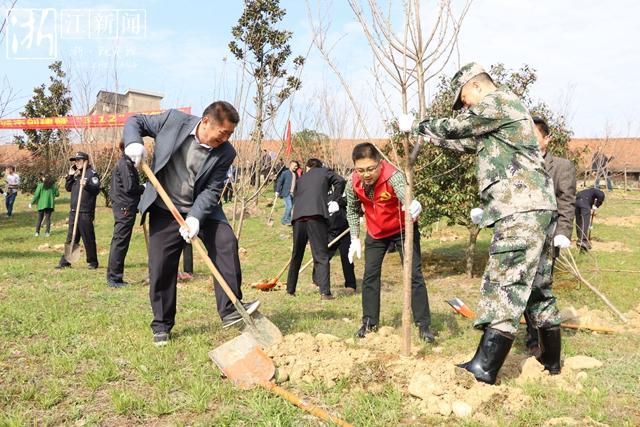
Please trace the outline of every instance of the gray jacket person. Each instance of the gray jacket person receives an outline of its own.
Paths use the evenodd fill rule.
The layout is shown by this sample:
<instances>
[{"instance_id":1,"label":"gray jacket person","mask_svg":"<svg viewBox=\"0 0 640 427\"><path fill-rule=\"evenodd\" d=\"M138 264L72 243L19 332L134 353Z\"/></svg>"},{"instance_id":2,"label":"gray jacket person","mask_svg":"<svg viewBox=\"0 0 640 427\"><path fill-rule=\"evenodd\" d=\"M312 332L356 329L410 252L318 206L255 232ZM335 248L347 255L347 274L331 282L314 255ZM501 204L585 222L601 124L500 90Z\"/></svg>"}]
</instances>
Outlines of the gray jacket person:
<instances>
[{"instance_id":1,"label":"gray jacket person","mask_svg":"<svg viewBox=\"0 0 640 427\"><path fill-rule=\"evenodd\" d=\"M154 317L151 325L156 346L167 344L170 339L170 333L175 323L176 307L176 285L179 259L184 247L196 234L200 237L207 249L209 256L238 299L242 299L241 284L242 279L238 253L238 243L219 203L228 170L237 155L234 148L228 141L240 119L237 111L229 102L217 101L208 106L200 117L186 114L177 110L170 110L158 115L134 115L127 120L124 130L125 153L137 166L146 154L142 137L152 137L155 141L151 168L179 211L184 217L188 228L180 228L153 186L147 185L138 207L143 217L149 215L149 252L150 300ZM218 311L225 328L242 320L229 299L219 286L214 286ZM260 302L246 303L245 307L249 313L256 310Z\"/></svg>"}]
</instances>

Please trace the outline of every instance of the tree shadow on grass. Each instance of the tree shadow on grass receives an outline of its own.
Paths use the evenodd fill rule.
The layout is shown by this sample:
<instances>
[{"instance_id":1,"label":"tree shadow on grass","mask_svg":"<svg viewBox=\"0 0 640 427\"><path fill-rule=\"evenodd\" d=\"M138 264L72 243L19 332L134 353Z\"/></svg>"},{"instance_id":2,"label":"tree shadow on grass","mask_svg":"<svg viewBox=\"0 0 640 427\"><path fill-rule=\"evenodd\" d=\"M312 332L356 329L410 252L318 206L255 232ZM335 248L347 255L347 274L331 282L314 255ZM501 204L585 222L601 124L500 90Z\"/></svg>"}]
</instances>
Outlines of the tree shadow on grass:
<instances>
[{"instance_id":1,"label":"tree shadow on grass","mask_svg":"<svg viewBox=\"0 0 640 427\"><path fill-rule=\"evenodd\" d=\"M0 251L0 259L20 259L29 258L46 259L50 259L59 258L62 252L62 251L57 252L45 251L10 251Z\"/></svg>"},{"instance_id":2,"label":"tree shadow on grass","mask_svg":"<svg viewBox=\"0 0 640 427\"><path fill-rule=\"evenodd\" d=\"M298 326L303 321L317 321L320 325L324 321L333 321L347 317L352 318L352 312L346 309L342 310L340 309L320 306L316 309L302 311L295 308L281 308L278 312L270 313L267 317L276 325L277 325L283 334L295 333L304 331Z\"/></svg>"},{"instance_id":3,"label":"tree shadow on grass","mask_svg":"<svg viewBox=\"0 0 640 427\"><path fill-rule=\"evenodd\" d=\"M430 328L433 333L437 335L446 329L449 330L450 336L452 338L463 335L463 331L458 324L455 313L443 313L431 312L431 324ZM390 326L397 328L402 326L402 312L397 312L393 315Z\"/></svg>"}]
</instances>

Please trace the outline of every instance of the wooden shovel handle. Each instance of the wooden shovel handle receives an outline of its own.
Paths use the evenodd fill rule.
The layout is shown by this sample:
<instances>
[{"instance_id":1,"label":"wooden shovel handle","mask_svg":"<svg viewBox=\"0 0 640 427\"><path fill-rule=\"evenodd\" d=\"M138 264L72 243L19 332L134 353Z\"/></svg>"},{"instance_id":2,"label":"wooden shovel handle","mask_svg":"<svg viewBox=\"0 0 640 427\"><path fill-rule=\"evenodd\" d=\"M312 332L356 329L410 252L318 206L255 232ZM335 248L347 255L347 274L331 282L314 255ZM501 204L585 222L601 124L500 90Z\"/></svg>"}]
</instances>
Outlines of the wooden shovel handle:
<instances>
[{"instance_id":1,"label":"wooden shovel handle","mask_svg":"<svg viewBox=\"0 0 640 427\"><path fill-rule=\"evenodd\" d=\"M325 421L330 422L343 427L353 427L353 425L343 420L332 415L320 408L299 398L295 395L271 382L267 381L263 381L259 384L266 389L279 396L305 411Z\"/></svg>"},{"instance_id":2,"label":"wooden shovel handle","mask_svg":"<svg viewBox=\"0 0 640 427\"><path fill-rule=\"evenodd\" d=\"M272 217L274 212L275 207L278 196L277 194L273 196L275 197L274 198L270 212L267 222L269 223L272 221Z\"/></svg>"},{"instance_id":3,"label":"wooden shovel handle","mask_svg":"<svg viewBox=\"0 0 640 427\"><path fill-rule=\"evenodd\" d=\"M217 281L231 301L235 306L239 305L237 298L228 285L211 260L201 240L195 235L191 240L193 245ZM179 225L188 229L188 227L184 219L175 206L171 199L162 186L153 172L146 163L141 163L141 167L165 204Z\"/></svg>"},{"instance_id":4,"label":"wooden shovel handle","mask_svg":"<svg viewBox=\"0 0 640 427\"><path fill-rule=\"evenodd\" d=\"M85 160L83 164L80 181L80 185L76 207L76 212L74 220L74 224L72 234L71 244L74 245L75 243L75 239L77 231L77 227L79 216L79 211L81 204L82 195L84 187L84 180L86 169L87 161Z\"/></svg>"}]
</instances>

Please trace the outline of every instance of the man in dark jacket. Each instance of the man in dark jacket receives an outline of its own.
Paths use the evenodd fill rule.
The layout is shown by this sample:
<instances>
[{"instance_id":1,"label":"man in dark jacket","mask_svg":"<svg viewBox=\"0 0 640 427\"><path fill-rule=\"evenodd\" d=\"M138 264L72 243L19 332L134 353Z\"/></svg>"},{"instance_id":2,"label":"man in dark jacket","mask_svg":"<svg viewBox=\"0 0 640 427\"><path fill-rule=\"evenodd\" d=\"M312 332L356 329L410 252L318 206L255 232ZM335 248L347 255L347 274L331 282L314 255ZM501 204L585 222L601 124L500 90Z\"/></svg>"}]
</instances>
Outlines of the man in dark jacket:
<instances>
[{"instance_id":1,"label":"man in dark jacket","mask_svg":"<svg viewBox=\"0 0 640 427\"><path fill-rule=\"evenodd\" d=\"M344 192L345 180L330 170L322 166L322 161L312 158L306 162L307 172L298 179L294 192L295 204L292 217L293 227L293 247L287 282L287 294L295 295L299 271L304 254L307 241L310 242L316 277L322 300L333 300L330 289L330 275L328 245L328 223L329 215L338 211L339 207L337 201ZM332 189L332 195L328 197L329 189Z\"/></svg>"},{"instance_id":2,"label":"man in dark jacket","mask_svg":"<svg viewBox=\"0 0 640 427\"><path fill-rule=\"evenodd\" d=\"M605 197L605 193L596 188L588 188L577 193L575 205L576 228L577 238L577 245L581 253L588 252L591 248L590 238L591 216L595 216L596 210L603 204Z\"/></svg>"},{"instance_id":3,"label":"man in dark jacket","mask_svg":"<svg viewBox=\"0 0 640 427\"><path fill-rule=\"evenodd\" d=\"M544 292L551 289L555 259L559 254L560 249L570 247L575 210L576 186L576 169L572 162L566 159L554 156L546 150L551 137L547 122L539 117L532 117L535 125L534 131L544 159L545 169L552 179L557 203L558 218L553 241L553 248L549 248L544 268L551 269L551 274L537 275L542 280L548 280L549 283L534 288ZM539 347L538 330L532 324L529 312L525 310L524 315L527 325L526 344L531 354L539 356Z\"/></svg>"},{"instance_id":4,"label":"man in dark jacket","mask_svg":"<svg viewBox=\"0 0 640 427\"><path fill-rule=\"evenodd\" d=\"M275 190L276 195L284 200L285 208L281 221L282 225L291 225L291 213L293 206L293 194L296 182L297 176L296 172L299 167L298 161L292 160L289 165L289 169L283 169L279 174L276 181Z\"/></svg>"},{"instance_id":5,"label":"man in dark jacket","mask_svg":"<svg viewBox=\"0 0 640 427\"><path fill-rule=\"evenodd\" d=\"M344 285L346 290L352 293L356 292L356 280L354 266L349 260L348 256L350 243L350 237L348 232L339 240L335 244L328 248L329 258L330 261L338 250L340 255L343 274L345 281ZM338 211L330 215L328 222L329 231L328 240L332 241L349 228L346 213L346 209L347 203L346 196L342 196L337 200L339 208ZM318 284L317 272L314 268L312 275L313 282Z\"/></svg>"},{"instance_id":6,"label":"man in dark jacket","mask_svg":"<svg viewBox=\"0 0 640 427\"><path fill-rule=\"evenodd\" d=\"M145 187L140 182L138 173L133 162L124 152L124 140L119 145L122 155L112 172L109 196L110 196L114 218L114 227L107 270L107 283L109 287L119 288L129 285L123 280L124 262L127 254L136 216L137 206Z\"/></svg>"},{"instance_id":7,"label":"man in dark jacket","mask_svg":"<svg viewBox=\"0 0 640 427\"><path fill-rule=\"evenodd\" d=\"M180 227L152 185L147 185L138 207L142 215L149 214L149 250L150 300L154 317L151 323L155 346L165 345L169 342L176 315L176 285L179 259L185 245L197 234L202 240L212 261L237 298L242 299L241 284L242 280L238 251L238 243L219 202L228 170L236 156L236 151L228 141L239 121L239 114L229 102L217 101L208 106L200 117L186 114L177 110L170 110L158 115L134 115L127 120L124 129L125 153L137 166L146 154L142 138L151 137L155 139L152 169L179 212L185 217L186 227ZM240 322L242 318L220 286L214 286L218 311L224 327ZM259 307L259 301L244 304L248 314L253 312Z\"/></svg>"},{"instance_id":8,"label":"man in dark jacket","mask_svg":"<svg viewBox=\"0 0 640 427\"><path fill-rule=\"evenodd\" d=\"M100 190L100 178L94 169L90 166L88 153L78 152L69 160L73 163L66 178L65 189L71 193L70 209L68 225L67 244L71 243L78 199L81 188L83 192L80 207L77 213L78 219L77 232L73 244L77 244L82 239L85 248L87 265L89 269L96 269L98 265L94 226L93 222L95 217L96 198ZM72 266L63 254L56 269L60 269ZM81 175L86 162L86 169L83 177Z\"/></svg>"}]
</instances>

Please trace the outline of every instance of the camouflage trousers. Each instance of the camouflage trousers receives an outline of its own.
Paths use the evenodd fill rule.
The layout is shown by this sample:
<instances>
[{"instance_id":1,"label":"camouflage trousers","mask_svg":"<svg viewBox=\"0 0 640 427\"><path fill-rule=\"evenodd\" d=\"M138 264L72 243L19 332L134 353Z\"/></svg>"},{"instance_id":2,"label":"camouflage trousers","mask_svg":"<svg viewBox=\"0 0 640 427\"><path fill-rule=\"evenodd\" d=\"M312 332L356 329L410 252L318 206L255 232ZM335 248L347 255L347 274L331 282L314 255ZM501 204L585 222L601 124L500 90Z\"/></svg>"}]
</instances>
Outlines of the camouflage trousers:
<instances>
[{"instance_id":1,"label":"camouflage trousers","mask_svg":"<svg viewBox=\"0 0 640 427\"><path fill-rule=\"evenodd\" d=\"M551 290L553 265L553 238L556 225L556 214L552 211L532 211L510 215L496 222L494 226L494 233L490 249L490 256L482 280L481 297L478 310L478 317L474 324L475 328L482 329L488 326L512 334L517 331L522 314L526 310L535 327L548 327L558 325L560 320L555 298Z\"/></svg>"}]
</instances>

